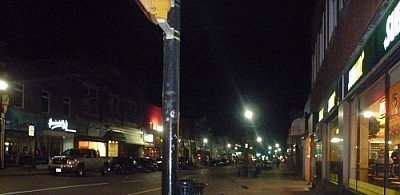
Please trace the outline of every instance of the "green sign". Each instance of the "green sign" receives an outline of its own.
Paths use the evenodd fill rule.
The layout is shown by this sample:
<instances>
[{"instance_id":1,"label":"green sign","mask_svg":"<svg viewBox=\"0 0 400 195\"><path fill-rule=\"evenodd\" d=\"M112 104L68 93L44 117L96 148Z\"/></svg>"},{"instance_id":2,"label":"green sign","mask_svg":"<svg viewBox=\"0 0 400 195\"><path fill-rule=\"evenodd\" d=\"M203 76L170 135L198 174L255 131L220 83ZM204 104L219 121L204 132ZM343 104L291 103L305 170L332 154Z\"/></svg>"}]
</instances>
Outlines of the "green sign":
<instances>
[{"instance_id":1,"label":"green sign","mask_svg":"<svg viewBox=\"0 0 400 195\"><path fill-rule=\"evenodd\" d=\"M387 11L366 42L353 63L351 70L357 65L362 64L362 76L366 75L390 50L399 42L400 38L400 5L399 0L395 0L389 7ZM348 81L351 76L350 70L347 75L348 84L348 88L349 92L355 81L354 80ZM362 62L358 61L362 55Z\"/></svg>"}]
</instances>

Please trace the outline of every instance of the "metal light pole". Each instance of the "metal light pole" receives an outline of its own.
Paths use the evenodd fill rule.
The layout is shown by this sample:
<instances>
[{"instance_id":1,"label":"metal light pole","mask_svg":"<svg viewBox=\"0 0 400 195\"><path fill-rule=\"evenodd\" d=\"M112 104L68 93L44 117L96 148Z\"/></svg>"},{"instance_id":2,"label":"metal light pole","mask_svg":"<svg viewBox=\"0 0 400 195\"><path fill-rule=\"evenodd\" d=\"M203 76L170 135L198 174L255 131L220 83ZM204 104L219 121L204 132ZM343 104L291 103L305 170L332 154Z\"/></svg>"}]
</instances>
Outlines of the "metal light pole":
<instances>
[{"instance_id":1,"label":"metal light pole","mask_svg":"<svg viewBox=\"0 0 400 195\"><path fill-rule=\"evenodd\" d=\"M248 177L249 175L249 142L248 135L250 128L250 122L247 129L246 128L245 143L245 156L244 154L245 160L245 164L244 169L245 167L244 173L244 177ZM252 120L251 119L253 115L252 111L248 110L246 110L245 113L245 117L250 120Z\"/></svg>"},{"instance_id":2,"label":"metal light pole","mask_svg":"<svg viewBox=\"0 0 400 195\"><path fill-rule=\"evenodd\" d=\"M164 135L163 149L164 161L162 175L162 195L169 195L178 194L179 185L177 180L178 158L179 113L179 99L180 93L179 89L180 79L179 77L180 65L180 0L136 0L139 6L145 14L148 19L159 26L164 31L164 42L163 46L164 50L163 63L163 90L162 95L163 137Z\"/></svg>"},{"instance_id":3,"label":"metal light pole","mask_svg":"<svg viewBox=\"0 0 400 195\"><path fill-rule=\"evenodd\" d=\"M7 94L1 94L1 107L0 126L0 149L1 169L4 169L5 165L4 166L5 162L5 114L7 110L9 102L9 98ZM7 89L8 85L7 83L1 80L0 81L0 91L3 92Z\"/></svg>"},{"instance_id":4,"label":"metal light pole","mask_svg":"<svg viewBox=\"0 0 400 195\"><path fill-rule=\"evenodd\" d=\"M178 165L178 153L179 105L180 89L179 91L180 77L180 0L171 1L171 9L168 14L168 23L172 32L170 35L167 34L168 30L164 30L165 34L164 40L163 81L162 105L163 111L163 122L165 131L164 132L163 154L166 156L165 161L167 165L162 173L162 195L171 195L179 193L179 186L177 173ZM163 25L159 26L163 29Z\"/></svg>"}]
</instances>

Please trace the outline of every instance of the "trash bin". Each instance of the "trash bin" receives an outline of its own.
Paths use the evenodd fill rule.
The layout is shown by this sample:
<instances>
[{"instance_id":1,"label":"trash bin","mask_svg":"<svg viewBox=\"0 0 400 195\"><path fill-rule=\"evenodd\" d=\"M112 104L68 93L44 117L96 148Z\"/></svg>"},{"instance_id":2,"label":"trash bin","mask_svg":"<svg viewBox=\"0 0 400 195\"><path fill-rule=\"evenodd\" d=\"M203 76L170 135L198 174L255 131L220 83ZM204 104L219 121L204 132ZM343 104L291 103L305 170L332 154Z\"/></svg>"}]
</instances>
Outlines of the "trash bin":
<instances>
[{"instance_id":1,"label":"trash bin","mask_svg":"<svg viewBox=\"0 0 400 195\"><path fill-rule=\"evenodd\" d=\"M180 185L180 195L192 195L194 194L194 190L195 180L193 179L181 179L180 181L179 179Z\"/></svg>"}]
</instances>

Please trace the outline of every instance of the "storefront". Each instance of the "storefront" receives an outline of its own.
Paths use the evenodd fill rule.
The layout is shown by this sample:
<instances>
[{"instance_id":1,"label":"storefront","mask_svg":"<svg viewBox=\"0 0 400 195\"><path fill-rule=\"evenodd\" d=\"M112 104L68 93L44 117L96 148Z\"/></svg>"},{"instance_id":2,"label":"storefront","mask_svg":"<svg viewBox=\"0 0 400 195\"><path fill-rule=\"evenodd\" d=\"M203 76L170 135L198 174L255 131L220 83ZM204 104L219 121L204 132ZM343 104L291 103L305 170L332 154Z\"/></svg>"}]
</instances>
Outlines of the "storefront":
<instances>
[{"instance_id":1,"label":"storefront","mask_svg":"<svg viewBox=\"0 0 400 195\"><path fill-rule=\"evenodd\" d=\"M5 116L6 120L5 133L5 166L18 166L27 164L32 163L31 161L35 155L39 161L41 160L38 154L35 142L36 135L41 133L45 127L45 122L42 117L43 116L26 112L21 110L10 108L7 112ZM31 126L32 133L29 130L30 125Z\"/></svg>"},{"instance_id":2,"label":"storefront","mask_svg":"<svg viewBox=\"0 0 400 195\"><path fill-rule=\"evenodd\" d=\"M400 90L400 57L399 40L400 28L395 28L400 20L400 15L393 10L400 10L399 0L395 0L375 26L375 28L359 46L348 61L349 65L333 85L332 90L320 107L320 113L318 118L319 130L321 135L322 143L315 142L315 163L321 161L321 173L317 173L320 166L316 166L316 173L329 183L339 188L343 187L366 194L398 194L400 190L400 173L398 157L393 155L400 146L400 119L398 94Z\"/></svg>"},{"instance_id":3,"label":"storefront","mask_svg":"<svg viewBox=\"0 0 400 195\"><path fill-rule=\"evenodd\" d=\"M62 153L65 149L73 148L74 144L74 140L76 132L76 125L72 120L53 118L49 118L46 120L47 126L42 132L38 133L36 137L37 149L42 156L46 157L46 159L52 156L58 155Z\"/></svg>"},{"instance_id":4,"label":"storefront","mask_svg":"<svg viewBox=\"0 0 400 195\"><path fill-rule=\"evenodd\" d=\"M143 132L138 129L125 127L120 127L108 124L98 123L100 122L80 118L77 122L77 134L75 138L75 142L74 146L80 148L89 148L94 149L99 151L100 156L119 157L133 157L135 158L143 156L143 149L144 145L143 136Z\"/></svg>"}]
</instances>

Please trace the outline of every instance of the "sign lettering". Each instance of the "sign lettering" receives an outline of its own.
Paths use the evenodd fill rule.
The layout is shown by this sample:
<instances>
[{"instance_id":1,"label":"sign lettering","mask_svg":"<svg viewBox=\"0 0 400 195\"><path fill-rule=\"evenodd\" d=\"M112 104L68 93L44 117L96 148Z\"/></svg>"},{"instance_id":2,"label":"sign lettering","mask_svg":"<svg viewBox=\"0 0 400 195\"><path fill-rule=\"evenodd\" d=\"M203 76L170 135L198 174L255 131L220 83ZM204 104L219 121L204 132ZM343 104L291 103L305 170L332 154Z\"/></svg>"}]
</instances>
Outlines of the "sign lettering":
<instances>
[{"instance_id":1,"label":"sign lettering","mask_svg":"<svg viewBox=\"0 0 400 195\"><path fill-rule=\"evenodd\" d=\"M56 128L61 128L65 130L65 131L72 132L76 132L76 130L70 129L68 129L68 121L66 120L54 120L51 118L50 118L48 123L49 129L50 127L53 131Z\"/></svg>"},{"instance_id":2,"label":"sign lettering","mask_svg":"<svg viewBox=\"0 0 400 195\"><path fill-rule=\"evenodd\" d=\"M391 12L386 21L386 36L383 44L384 46L385 51L390 44L400 32L400 4L398 3L393 11Z\"/></svg>"}]
</instances>

